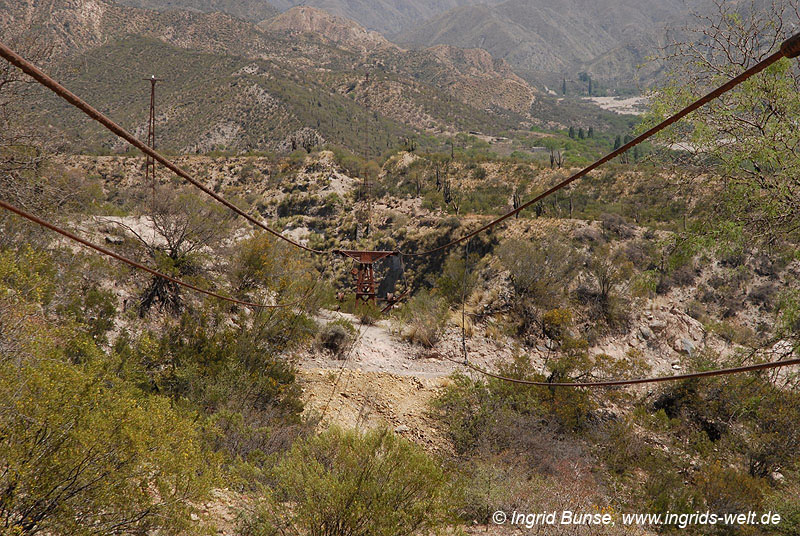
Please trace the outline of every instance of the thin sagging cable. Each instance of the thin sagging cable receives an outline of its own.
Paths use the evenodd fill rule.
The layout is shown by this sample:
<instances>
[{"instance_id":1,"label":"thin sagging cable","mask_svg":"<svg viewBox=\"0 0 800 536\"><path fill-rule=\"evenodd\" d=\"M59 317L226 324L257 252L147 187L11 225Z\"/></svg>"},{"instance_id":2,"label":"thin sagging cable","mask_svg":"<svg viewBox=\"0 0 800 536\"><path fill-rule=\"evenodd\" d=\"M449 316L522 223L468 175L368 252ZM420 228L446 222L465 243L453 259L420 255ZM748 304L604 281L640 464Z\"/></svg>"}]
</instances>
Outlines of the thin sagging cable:
<instances>
[{"instance_id":1,"label":"thin sagging cable","mask_svg":"<svg viewBox=\"0 0 800 536\"><path fill-rule=\"evenodd\" d=\"M462 280L462 322L461 331L462 353L465 365L468 363L468 356L466 344L466 310L465 306L466 302L466 292L469 264L469 246L470 242L469 241L465 244L464 265L464 272Z\"/></svg>"},{"instance_id":2,"label":"thin sagging cable","mask_svg":"<svg viewBox=\"0 0 800 536\"><path fill-rule=\"evenodd\" d=\"M651 377L623 380L610 380L594 382L557 382L535 381L512 378L493 373L469 363L463 363L444 355L444 358L454 363L463 365L483 375L503 381L525 385L549 387L589 388L615 387L683 380L688 379L720 376L792 366L800 364L800 358L769 362L737 367L697 372L671 376Z\"/></svg>"},{"instance_id":3,"label":"thin sagging cable","mask_svg":"<svg viewBox=\"0 0 800 536\"><path fill-rule=\"evenodd\" d=\"M404 254L408 256L420 256L432 254L458 244L496 225L563 188L614 158L634 147L685 116L730 90L784 57L794 58L800 55L800 32L783 42L779 50L729 81L607 155L568 178L513 210L495 219L462 237L427 251ZM104 115L83 101L5 45L0 42L0 55L41 84L47 87L114 133L153 158L163 165L236 213L261 228L296 247L317 254L337 253L333 251L316 250L303 245L268 227L203 185L179 167L140 141Z\"/></svg>"},{"instance_id":4,"label":"thin sagging cable","mask_svg":"<svg viewBox=\"0 0 800 536\"><path fill-rule=\"evenodd\" d=\"M480 233L489 229L545 198L560 190L616 157L646 140L690 113L732 89L749 78L757 74L782 58L794 58L800 55L800 32L783 42L779 50L763 60L727 82L640 135L559 183L513 210L504 214L462 237L432 249L421 252L411 253L406 253L407 256L422 256L432 254L447 249L473 237Z\"/></svg>"},{"instance_id":5,"label":"thin sagging cable","mask_svg":"<svg viewBox=\"0 0 800 536\"><path fill-rule=\"evenodd\" d=\"M0 199L0 207L41 226L57 233L88 248L138 269L199 293L222 300L251 308L268 309L291 307L302 302L302 298L293 302L273 305L256 303L238 299L216 293L196 286L153 269L82 238L66 230L14 206Z\"/></svg>"},{"instance_id":6,"label":"thin sagging cable","mask_svg":"<svg viewBox=\"0 0 800 536\"><path fill-rule=\"evenodd\" d=\"M0 43L0 56L24 72L42 85L46 87L113 133L163 165L182 178L251 223L300 249L316 254L325 254L333 252L318 250L307 247L271 228L242 210L212 190L205 186L187 172L144 143L96 109L68 90L55 80L1 42Z\"/></svg>"}]
</instances>

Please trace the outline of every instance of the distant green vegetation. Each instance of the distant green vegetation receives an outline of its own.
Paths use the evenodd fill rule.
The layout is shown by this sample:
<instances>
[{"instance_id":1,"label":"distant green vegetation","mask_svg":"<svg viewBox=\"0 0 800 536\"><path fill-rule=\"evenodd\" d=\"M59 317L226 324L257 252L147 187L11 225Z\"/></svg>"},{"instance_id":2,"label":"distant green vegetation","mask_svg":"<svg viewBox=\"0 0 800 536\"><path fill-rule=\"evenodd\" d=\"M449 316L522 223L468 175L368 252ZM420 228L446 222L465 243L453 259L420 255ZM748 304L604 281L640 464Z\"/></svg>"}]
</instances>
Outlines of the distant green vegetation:
<instances>
[{"instance_id":1,"label":"distant green vegetation","mask_svg":"<svg viewBox=\"0 0 800 536\"><path fill-rule=\"evenodd\" d=\"M60 77L71 90L130 130L144 129L149 103L149 84L143 80L142 68L158 70L156 75L167 80L157 85L158 143L161 148L175 152L187 150L194 152L272 150L290 151L303 146L291 147L291 135L305 127L315 129L328 143L345 147L357 154L375 156L402 146L404 140L415 139L420 147L429 147L433 140L410 125L389 118L358 102L349 92L339 93L339 87L353 80L349 65L349 53L336 49L341 65L332 64L333 72L317 74L291 69L276 61L247 59L198 52L174 47L154 39L133 36L95 48L80 57L69 58L60 69ZM373 84L386 80L406 86L403 97L443 124L451 124L462 129L489 128L494 131L510 128L518 118L504 118L474 109L429 86L410 86L408 81L398 74L373 72ZM38 111L39 120L45 120L66 133L64 146L74 150L96 153L119 151L122 147L110 133L74 111L51 94L41 90L44 108Z\"/></svg>"}]
</instances>

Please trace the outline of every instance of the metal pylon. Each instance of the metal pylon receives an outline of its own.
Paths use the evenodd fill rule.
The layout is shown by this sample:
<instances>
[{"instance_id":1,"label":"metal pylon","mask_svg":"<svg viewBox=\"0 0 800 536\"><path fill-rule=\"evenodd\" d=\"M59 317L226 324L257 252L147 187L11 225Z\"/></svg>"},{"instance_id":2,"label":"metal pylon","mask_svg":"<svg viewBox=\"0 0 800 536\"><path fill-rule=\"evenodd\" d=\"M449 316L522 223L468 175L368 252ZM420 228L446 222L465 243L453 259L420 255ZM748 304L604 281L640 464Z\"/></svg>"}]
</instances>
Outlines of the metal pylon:
<instances>
[{"instance_id":1,"label":"metal pylon","mask_svg":"<svg viewBox=\"0 0 800 536\"><path fill-rule=\"evenodd\" d=\"M155 89L156 83L164 80L153 76L143 79L150 81L151 86L150 99L147 144L150 148L155 149ZM150 184L152 189L153 201L155 201L155 164L154 160L150 155L146 155L145 170L145 184Z\"/></svg>"}]
</instances>

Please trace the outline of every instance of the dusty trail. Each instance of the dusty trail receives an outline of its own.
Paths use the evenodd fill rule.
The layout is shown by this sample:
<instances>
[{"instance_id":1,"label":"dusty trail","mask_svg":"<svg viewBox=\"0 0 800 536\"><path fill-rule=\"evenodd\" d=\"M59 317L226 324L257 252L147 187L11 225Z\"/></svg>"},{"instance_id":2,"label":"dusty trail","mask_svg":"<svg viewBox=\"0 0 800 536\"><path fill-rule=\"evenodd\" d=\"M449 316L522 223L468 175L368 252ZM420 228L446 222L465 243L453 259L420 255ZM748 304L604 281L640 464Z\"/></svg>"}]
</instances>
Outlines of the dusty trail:
<instances>
[{"instance_id":1,"label":"dusty trail","mask_svg":"<svg viewBox=\"0 0 800 536\"><path fill-rule=\"evenodd\" d=\"M430 403L450 381L450 376L455 372L468 372L462 367L441 357L460 355L460 332L450 325L442 339L434 348L426 349L406 342L392 332L390 321L382 320L371 326L362 325L350 314L325 311L317 319L321 324L340 318L351 321L360 334L352 350L341 359L313 348L302 354L299 365L299 378L304 391L306 412L322 416L321 427L332 424L363 429L385 426L432 451L447 449L447 441L436 427L430 412ZM510 346L481 337L469 338L467 345L471 361L491 367L500 359L510 357Z\"/></svg>"}]
</instances>

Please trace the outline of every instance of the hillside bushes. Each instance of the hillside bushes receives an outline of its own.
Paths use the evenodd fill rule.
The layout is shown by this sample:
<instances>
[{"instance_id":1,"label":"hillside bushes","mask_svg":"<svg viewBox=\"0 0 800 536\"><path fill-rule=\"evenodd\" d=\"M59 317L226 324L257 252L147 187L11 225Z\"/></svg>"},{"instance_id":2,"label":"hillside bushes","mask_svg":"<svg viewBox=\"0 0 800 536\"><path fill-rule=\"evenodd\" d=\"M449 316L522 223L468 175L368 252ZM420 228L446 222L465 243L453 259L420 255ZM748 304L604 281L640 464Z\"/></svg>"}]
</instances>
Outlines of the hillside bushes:
<instances>
[{"instance_id":1,"label":"hillside bushes","mask_svg":"<svg viewBox=\"0 0 800 536\"><path fill-rule=\"evenodd\" d=\"M337 358L341 356L353 341L357 334L355 327L349 321L342 319L338 319L327 323L327 324L321 328L317 335L315 342L318 348L326 350L332 353Z\"/></svg>"},{"instance_id":2,"label":"hillside bushes","mask_svg":"<svg viewBox=\"0 0 800 536\"><path fill-rule=\"evenodd\" d=\"M211 482L218 460L205 449L192 415L175 410L165 397L148 396L102 371L43 359L19 366L7 361L0 362L0 481L0 525L4 534L21 535L40 533L81 535L121 533L130 534L158 530L165 534L174 534L189 529L190 502L203 496Z\"/></svg>"},{"instance_id":3,"label":"hillside bushes","mask_svg":"<svg viewBox=\"0 0 800 536\"><path fill-rule=\"evenodd\" d=\"M373 430L363 434L334 427L316 436L296 443L275 468L272 494L258 506L244 522L241 532L244 536L258 536L272 534L346 536L397 536L427 533L442 527L449 520L450 492L447 477L440 467L420 448L386 430Z\"/></svg>"},{"instance_id":4,"label":"hillside bushes","mask_svg":"<svg viewBox=\"0 0 800 536\"><path fill-rule=\"evenodd\" d=\"M434 346L438 341L445 326L449 310L447 303L436 295L424 290L418 293L401 308L397 314L400 324L399 330L403 339L429 348Z\"/></svg>"}]
</instances>

